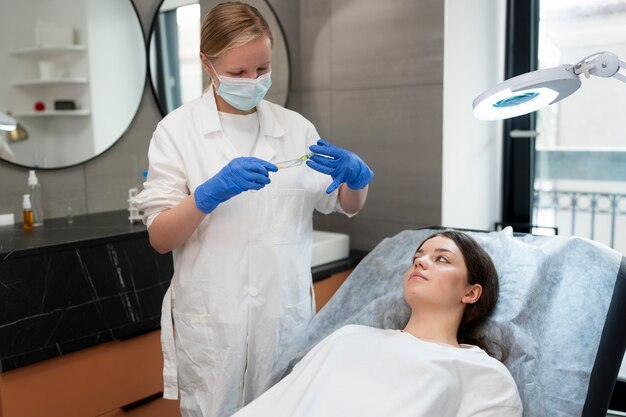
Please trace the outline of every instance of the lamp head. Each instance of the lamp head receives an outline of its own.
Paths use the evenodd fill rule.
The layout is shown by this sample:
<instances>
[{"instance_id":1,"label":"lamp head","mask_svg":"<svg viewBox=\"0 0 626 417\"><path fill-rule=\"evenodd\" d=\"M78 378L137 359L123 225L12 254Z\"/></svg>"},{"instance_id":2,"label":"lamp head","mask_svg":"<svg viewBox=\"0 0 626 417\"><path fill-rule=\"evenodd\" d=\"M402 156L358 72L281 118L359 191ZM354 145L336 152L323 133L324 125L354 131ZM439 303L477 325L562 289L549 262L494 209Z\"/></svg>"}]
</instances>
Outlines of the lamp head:
<instances>
[{"instance_id":1,"label":"lamp head","mask_svg":"<svg viewBox=\"0 0 626 417\"><path fill-rule=\"evenodd\" d=\"M535 111L566 98L577 90L581 84L579 77L567 64L562 66L534 71L511 78L486 91L477 97L473 102L474 116L481 120L496 120L514 117Z\"/></svg>"},{"instance_id":2,"label":"lamp head","mask_svg":"<svg viewBox=\"0 0 626 417\"><path fill-rule=\"evenodd\" d=\"M9 141L12 142L17 142L25 140L29 138L29 135L26 129L18 122L16 127L14 130L8 131L6 132L6 136Z\"/></svg>"},{"instance_id":3,"label":"lamp head","mask_svg":"<svg viewBox=\"0 0 626 417\"><path fill-rule=\"evenodd\" d=\"M578 89L582 85L578 75L583 74L588 78L592 75L605 78L612 77L626 83L626 75L619 73L620 69L626 68L626 63L610 52L599 52L588 56L574 65L565 65L531 72L511 78L478 96L473 103L475 117L482 120L494 120L510 118L535 111L566 98Z\"/></svg>"},{"instance_id":4,"label":"lamp head","mask_svg":"<svg viewBox=\"0 0 626 417\"><path fill-rule=\"evenodd\" d=\"M11 131L16 129L17 125L17 124L16 120L6 114L2 112L0 112L0 130Z\"/></svg>"}]
</instances>

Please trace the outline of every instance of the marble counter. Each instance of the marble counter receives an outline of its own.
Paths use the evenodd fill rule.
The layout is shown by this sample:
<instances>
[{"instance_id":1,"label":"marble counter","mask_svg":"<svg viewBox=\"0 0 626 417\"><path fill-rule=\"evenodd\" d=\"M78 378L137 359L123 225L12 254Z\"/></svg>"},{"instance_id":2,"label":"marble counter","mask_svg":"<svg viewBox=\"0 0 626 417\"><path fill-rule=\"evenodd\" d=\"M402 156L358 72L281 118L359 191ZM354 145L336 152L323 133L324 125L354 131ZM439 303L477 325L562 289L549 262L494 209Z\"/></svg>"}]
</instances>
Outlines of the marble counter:
<instances>
[{"instance_id":1,"label":"marble counter","mask_svg":"<svg viewBox=\"0 0 626 417\"><path fill-rule=\"evenodd\" d=\"M149 246L147 231L143 224L129 224L127 210L74 217L72 225L65 219L46 220L44 226L25 232L20 224L0 227L0 373L109 341L128 338L159 328L162 299L169 285L173 272L171 253L160 255ZM323 280L335 273L354 268L366 253L352 250L349 258L312 268L313 281Z\"/></svg>"},{"instance_id":2,"label":"marble counter","mask_svg":"<svg viewBox=\"0 0 626 417\"><path fill-rule=\"evenodd\" d=\"M21 222L10 226L0 226L0 256L4 258L14 252L25 254L43 253L51 249L57 249L71 247L80 242L89 241L93 243L104 240L129 235L147 236L146 227L141 223L130 224L128 217L128 211L122 210L88 215L74 216L71 225L66 218L52 219L46 219L43 227L36 227L29 231L23 231Z\"/></svg>"},{"instance_id":3,"label":"marble counter","mask_svg":"<svg viewBox=\"0 0 626 417\"><path fill-rule=\"evenodd\" d=\"M115 339L124 339L159 328L161 302L173 272L171 254L160 255L149 246L145 225L129 223L127 210L75 217L71 225L64 219L46 220L44 227L25 232L19 225L0 227L0 371L6 371Z\"/></svg>"}]
</instances>

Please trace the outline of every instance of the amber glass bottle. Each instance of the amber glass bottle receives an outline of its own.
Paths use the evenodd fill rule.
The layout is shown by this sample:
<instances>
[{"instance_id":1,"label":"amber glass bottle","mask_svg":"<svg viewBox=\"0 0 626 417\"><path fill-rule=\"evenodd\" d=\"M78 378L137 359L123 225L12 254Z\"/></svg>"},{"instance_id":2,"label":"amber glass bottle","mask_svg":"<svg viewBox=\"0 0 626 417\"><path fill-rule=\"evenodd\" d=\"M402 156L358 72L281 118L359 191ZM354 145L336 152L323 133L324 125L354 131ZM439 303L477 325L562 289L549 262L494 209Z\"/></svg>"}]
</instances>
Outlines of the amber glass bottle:
<instances>
[{"instance_id":1,"label":"amber glass bottle","mask_svg":"<svg viewBox=\"0 0 626 417\"><path fill-rule=\"evenodd\" d=\"M29 194L25 194L23 197L23 228L27 231L32 229L34 220L33 214L32 207Z\"/></svg>"}]
</instances>

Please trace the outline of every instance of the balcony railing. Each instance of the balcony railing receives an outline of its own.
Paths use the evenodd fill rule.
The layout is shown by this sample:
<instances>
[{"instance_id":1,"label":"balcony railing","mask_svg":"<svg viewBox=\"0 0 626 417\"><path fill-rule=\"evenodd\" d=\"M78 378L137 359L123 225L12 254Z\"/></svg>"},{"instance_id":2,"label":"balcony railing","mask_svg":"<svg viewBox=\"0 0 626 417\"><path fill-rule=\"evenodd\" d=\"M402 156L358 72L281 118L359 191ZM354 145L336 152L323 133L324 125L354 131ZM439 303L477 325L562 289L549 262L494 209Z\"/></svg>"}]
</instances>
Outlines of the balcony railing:
<instances>
[{"instance_id":1,"label":"balcony railing","mask_svg":"<svg viewBox=\"0 0 626 417\"><path fill-rule=\"evenodd\" d=\"M599 241L608 245L612 248L625 252L626 246L626 194L597 192L561 191L554 191L534 190L534 223L541 226L554 227L560 235L577 235Z\"/></svg>"}]
</instances>

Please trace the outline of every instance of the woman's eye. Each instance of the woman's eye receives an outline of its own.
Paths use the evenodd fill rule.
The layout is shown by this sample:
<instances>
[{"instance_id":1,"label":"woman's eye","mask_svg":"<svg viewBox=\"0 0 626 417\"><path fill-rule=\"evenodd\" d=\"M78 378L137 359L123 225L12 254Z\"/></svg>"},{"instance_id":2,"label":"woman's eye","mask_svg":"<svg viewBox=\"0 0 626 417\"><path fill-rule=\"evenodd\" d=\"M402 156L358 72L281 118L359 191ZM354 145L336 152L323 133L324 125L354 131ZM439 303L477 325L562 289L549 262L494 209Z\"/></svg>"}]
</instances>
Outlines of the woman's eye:
<instances>
[{"instance_id":1,"label":"woman's eye","mask_svg":"<svg viewBox=\"0 0 626 417\"><path fill-rule=\"evenodd\" d=\"M444 256L439 256L437 259L437 261L441 261L444 262L449 263L448 259Z\"/></svg>"}]
</instances>

